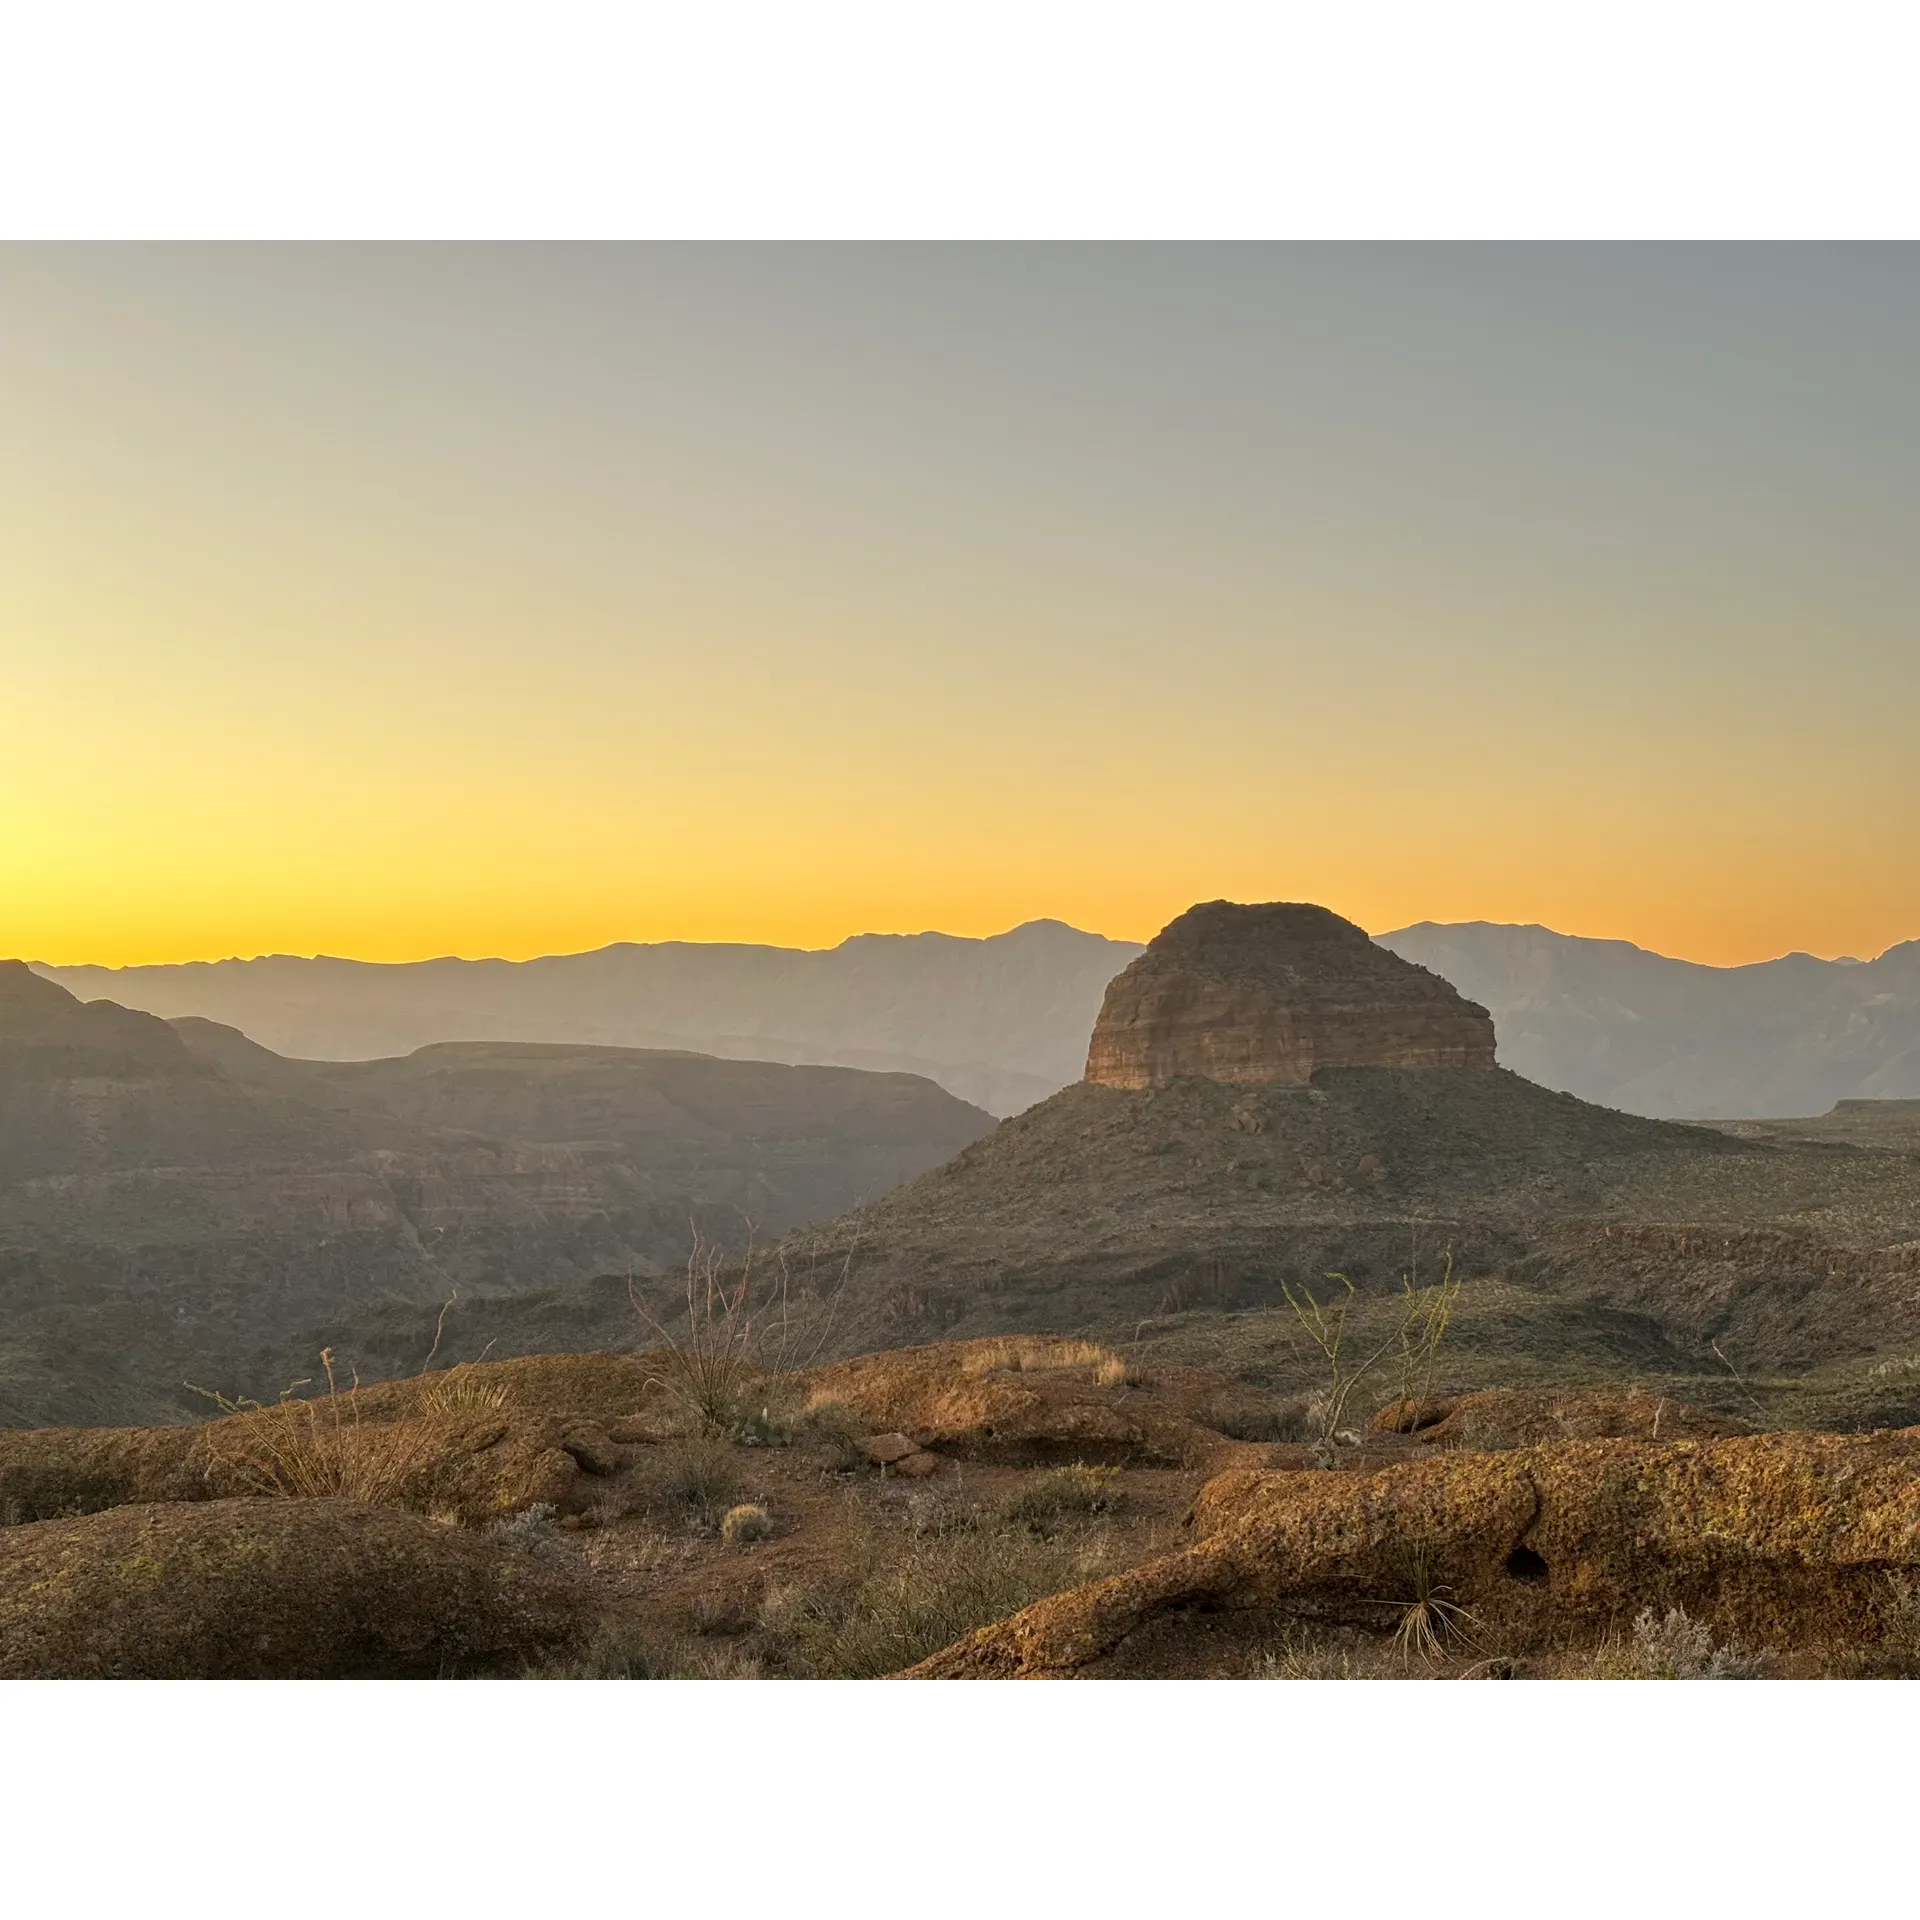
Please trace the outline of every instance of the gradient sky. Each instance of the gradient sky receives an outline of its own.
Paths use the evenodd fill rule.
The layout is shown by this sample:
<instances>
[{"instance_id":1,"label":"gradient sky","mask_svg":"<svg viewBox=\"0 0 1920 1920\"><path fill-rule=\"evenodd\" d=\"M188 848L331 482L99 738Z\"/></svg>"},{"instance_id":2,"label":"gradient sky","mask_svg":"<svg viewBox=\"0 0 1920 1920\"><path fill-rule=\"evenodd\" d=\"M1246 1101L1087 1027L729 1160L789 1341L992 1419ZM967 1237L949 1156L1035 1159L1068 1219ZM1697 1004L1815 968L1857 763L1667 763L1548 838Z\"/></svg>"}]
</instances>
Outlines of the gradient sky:
<instances>
[{"instance_id":1,"label":"gradient sky","mask_svg":"<svg viewBox=\"0 0 1920 1920\"><path fill-rule=\"evenodd\" d=\"M861 929L990 932L1038 915L1141 938L1197 898L1317 899L1377 931L1420 918L1526 920L1727 964L1798 949L1868 956L1920 930L1920 249L1830 247L0 248L0 954L113 963L316 950L382 959L573 950L620 939L743 939L823 946Z\"/></svg>"}]
</instances>

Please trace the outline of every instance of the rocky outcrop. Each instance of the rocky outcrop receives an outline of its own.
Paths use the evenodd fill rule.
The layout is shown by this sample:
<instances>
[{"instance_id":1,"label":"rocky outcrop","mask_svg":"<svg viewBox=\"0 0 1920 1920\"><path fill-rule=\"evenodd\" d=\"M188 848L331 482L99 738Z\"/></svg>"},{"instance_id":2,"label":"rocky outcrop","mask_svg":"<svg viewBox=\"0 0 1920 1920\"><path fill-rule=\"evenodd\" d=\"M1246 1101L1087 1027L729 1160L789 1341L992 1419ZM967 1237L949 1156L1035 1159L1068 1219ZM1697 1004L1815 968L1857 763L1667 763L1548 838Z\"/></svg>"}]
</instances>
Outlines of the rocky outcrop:
<instances>
[{"instance_id":1,"label":"rocky outcrop","mask_svg":"<svg viewBox=\"0 0 1920 1920\"><path fill-rule=\"evenodd\" d=\"M1185 1074L1246 1085L1306 1085L1318 1069L1339 1067L1493 1069L1495 1036L1487 1011L1461 997L1447 982L1376 945L1362 929L1319 906L1287 903L1245 906L1221 901L1194 907L1164 928L1142 955L1110 983L1090 1044L1086 1080L1129 1091L1161 1086Z\"/></svg>"},{"instance_id":2,"label":"rocky outcrop","mask_svg":"<svg viewBox=\"0 0 1920 1920\"><path fill-rule=\"evenodd\" d=\"M139 1505L87 1516L0 1529L0 1678L395 1678L518 1674L540 1655L567 1643L585 1624L575 1590L504 1544L398 1510L333 1499L238 1499L194 1505Z\"/></svg>"},{"instance_id":3,"label":"rocky outcrop","mask_svg":"<svg viewBox=\"0 0 1920 1920\"><path fill-rule=\"evenodd\" d=\"M1261 1431L1274 1424L1275 1398L1239 1382L1199 1369L1160 1365L1144 1373L1110 1350L1082 1340L1014 1336L945 1343L868 1354L815 1369L808 1377L815 1403L837 1403L868 1425L896 1429L890 1438L956 1458L1019 1466L1077 1462L1134 1467L1221 1464L1236 1451L1227 1431Z\"/></svg>"},{"instance_id":4,"label":"rocky outcrop","mask_svg":"<svg viewBox=\"0 0 1920 1920\"><path fill-rule=\"evenodd\" d=\"M1387 1633L1424 1594L1442 1596L1479 1642L1502 1651L1593 1643L1642 1609L1681 1608L1724 1640L1779 1649L1870 1643L1882 1636L1920 1567L1920 1430L1848 1435L1796 1432L1655 1444L1623 1439L1575 1440L1499 1453L1452 1452L1374 1473L1229 1471L1208 1482L1194 1506L1194 1545L1035 1604L912 1668L915 1677L1033 1677L1100 1672L1100 1662L1149 1621L1177 1610L1258 1610Z\"/></svg>"}]
</instances>

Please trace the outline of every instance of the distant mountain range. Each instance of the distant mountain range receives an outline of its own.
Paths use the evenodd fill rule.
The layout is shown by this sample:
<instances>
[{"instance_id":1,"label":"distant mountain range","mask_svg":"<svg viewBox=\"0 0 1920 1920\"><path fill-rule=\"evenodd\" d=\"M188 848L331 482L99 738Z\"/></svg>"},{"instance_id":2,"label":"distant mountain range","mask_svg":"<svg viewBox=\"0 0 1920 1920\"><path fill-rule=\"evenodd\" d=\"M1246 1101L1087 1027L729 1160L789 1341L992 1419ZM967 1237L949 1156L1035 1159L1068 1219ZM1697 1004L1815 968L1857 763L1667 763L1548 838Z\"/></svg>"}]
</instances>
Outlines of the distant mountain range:
<instances>
[{"instance_id":1,"label":"distant mountain range","mask_svg":"<svg viewBox=\"0 0 1920 1920\"><path fill-rule=\"evenodd\" d=\"M1083 1074L1087 1041L1108 980L1142 949L1043 919L983 940L937 934L857 936L827 951L694 943L631 944L522 962L445 959L402 965L284 956L174 966L37 968L84 999L104 998L169 1017L198 1016L235 1027L279 1054L337 1060L391 1056L448 1040L505 1040L691 1049L727 1057L915 1072L999 1116L1021 1111ZM1377 936L1383 946L1439 974L1494 1015L1501 1064L1545 1086L1636 1114L1670 1118L1770 1117L1822 1113L1840 1098L1920 1097L1920 940L1861 964L1797 954L1757 965L1720 969L1534 926L1422 923Z\"/></svg>"},{"instance_id":2,"label":"distant mountain range","mask_svg":"<svg viewBox=\"0 0 1920 1920\"><path fill-rule=\"evenodd\" d=\"M1717 968L1656 955L1628 942L1569 937L1541 927L1478 923L1423 923L1376 937L1391 950L1439 974L1494 1015L1500 1064L1544 1085L1632 1113L1667 1118L1771 1117L1821 1114L1842 1098L1920 1097L1920 939L1895 946L1871 962L1827 961L1800 952L1746 967Z\"/></svg>"},{"instance_id":3,"label":"distant mountain range","mask_svg":"<svg viewBox=\"0 0 1920 1920\"><path fill-rule=\"evenodd\" d=\"M994 937L860 935L822 952L737 944L620 944L590 952L524 961L441 959L403 965L281 955L169 966L36 968L84 1000L108 999L168 1018L196 1016L233 1026L279 1055L344 1061L398 1055L447 1040L503 1040L692 1050L732 1058L916 1073L997 1116L1018 1112L1082 1075L1088 1038L1108 979L1143 949L1051 921L1035 921Z\"/></svg>"}]
</instances>

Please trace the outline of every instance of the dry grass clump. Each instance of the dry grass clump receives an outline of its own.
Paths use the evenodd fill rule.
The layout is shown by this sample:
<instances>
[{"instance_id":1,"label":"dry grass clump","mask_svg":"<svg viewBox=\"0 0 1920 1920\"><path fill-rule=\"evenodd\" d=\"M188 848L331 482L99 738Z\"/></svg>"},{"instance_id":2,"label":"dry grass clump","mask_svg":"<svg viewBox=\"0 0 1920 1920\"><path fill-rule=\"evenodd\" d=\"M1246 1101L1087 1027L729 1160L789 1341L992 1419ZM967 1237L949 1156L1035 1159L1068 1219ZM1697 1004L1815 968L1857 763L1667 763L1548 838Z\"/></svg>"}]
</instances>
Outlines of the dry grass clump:
<instances>
[{"instance_id":1,"label":"dry grass clump","mask_svg":"<svg viewBox=\"0 0 1920 1920\"><path fill-rule=\"evenodd\" d=\"M1041 1336L1016 1336L998 1340L965 1356L962 1371L971 1378L994 1372L1061 1372L1086 1369L1096 1384L1110 1386L1140 1383L1130 1362L1111 1349L1090 1341L1046 1338Z\"/></svg>"},{"instance_id":2,"label":"dry grass clump","mask_svg":"<svg viewBox=\"0 0 1920 1920\"><path fill-rule=\"evenodd\" d=\"M593 1679L768 1678L856 1679L886 1677L916 1663L971 1631L1106 1570L1102 1550L1043 1540L1025 1532L944 1532L903 1537L875 1530L857 1539L846 1576L827 1583L774 1587L755 1602L743 1594L711 1588L696 1595L681 1631L605 1621L574 1651L529 1670L529 1677Z\"/></svg>"},{"instance_id":3,"label":"dry grass clump","mask_svg":"<svg viewBox=\"0 0 1920 1920\"><path fill-rule=\"evenodd\" d=\"M1253 1678L1273 1680L1352 1680L1400 1678L1402 1670L1388 1650L1351 1632L1313 1637L1297 1630L1289 1630L1278 1649L1264 1654L1254 1669Z\"/></svg>"},{"instance_id":4,"label":"dry grass clump","mask_svg":"<svg viewBox=\"0 0 1920 1920\"><path fill-rule=\"evenodd\" d=\"M1439 1579L1432 1562L1423 1552L1409 1555L1406 1568L1406 1596L1388 1603L1399 1615L1390 1641L1405 1668L1417 1657L1429 1667L1444 1657L1449 1643L1484 1652L1471 1630L1477 1623L1472 1611L1452 1599L1453 1588Z\"/></svg>"},{"instance_id":5,"label":"dry grass clump","mask_svg":"<svg viewBox=\"0 0 1920 1920\"><path fill-rule=\"evenodd\" d=\"M1245 1396L1223 1394L1202 1412L1201 1423L1230 1439L1251 1442L1294 1442L1320 1430L1322 1409L1315 1404L1321 1396L1301 1394L1285 1399L1258 1400Z\"/></svg>"},{"instance_id":6,"label":"dry grass clump","mask_svg":"<svg viewBox=\"0 0 1920 1920\"><path fill-rule=\"evenodd\" d=\"M1681 1607L1672 1607L1662 1616L1647 1607L1635 1619L1631 1640L1623 1647L1614 1642L1602 1647L1593 1660L1594 1677L1645 1680L1737 1680L1763 1677L1771 1657L1767 1652L1716 1645L1707 1624L1693 1620Z\"/></svg>"},{"instance_id":7,"label":"dry grass clump","mask_svg":"<svg viewBox=\"0 0 1920 1920\"><path fill-rule=\"evenodd\" d=\"M633 1503L637 1510L704 1531L718 1526L724 1513L736 1505L742 1488L739 1467L730 1444L715 1435L701 1431L652 1449L632 1474Z\"/></svg>"},{"instance_id":8,"label":"dry grass clump","mask_svg":"<svg viewBox=\"0 0 1920 1920\"><path fill-rule=\"evenodd\" d=\"M1119 1468L1075 1464L1032 1474L998 1503L993 1516L1002 1527L1023 1528L1042 1537L1051 1537L1066 1524L1108 1515L1118 1510L1124 1499Z\"/></svg>"},{"instance_id":9,"label":"dry grass clump","mask_svg":"<svg viewBox=\"0 0 1920 1920\"><path fill-rule=\"evenodd\" d=\"M795 1443L823 1447L828 1453L831 1470L841 1473L854 1473L866 1465L865 1441L870 1429L845 1402L832 1395L816 1394L790 1424Z\"/></svg>"},{"instance_id":10,"label":"dry grass clump","mask_svg":"<svg viewBox=\"0 0 1920 1920\"><path fill-rule=\"evenodd\" d=\"M327 1383L326 1396L311 1400L285 1397L272 1406L220 1400L223 1409L234 1417L208 1427L205 1441L211 1464L252 1495L281 1498L341 1498L377 1504L397 1503L404 1489L437 1457L444 1438L443 1422L429 1418L377 1424L362 1417L357 1376L346 1390L339 1386L330 1348L320 1355Z\"/></svg>"},{"instance_id":11,"label":"dry grass clump","mask_svg":"<svg viewBox=\"0 0 1920 1920\"><path fill-rule=\"evenodd\" d=\"M917 1538L875 1564L859 1580L840 1587L777 1590L764 1601L755 1641L769 1669L800 1678L878 1678L903 1670L978 1628L1098 1573L1099 1556L1015 1531L999 1534L959 1534Z\"/></svg>"},{"instance_id":12,"label":"dry grass clump","mask_svg":"<svg viewBox=\"0 0 1920 1920\"><path fill-rule=\"evenodd\" d=\"M750 1544L768 1538L773 1530L771 1518L765 1507L750 1502L731 1507L723 1516L720 1528L722 1539L730 1546Z\"/></svg>"},{"instance_id":13,"label":"dry grass clump","mask_svg":"<svg viewBox=\"0 0 1920 1920\"><path fill-rule=\"evenodd\" d=\"M604 1621L572 1652L527 1670L526 1678L556 1680L760 1679L766 1676L763 1660L754 1647L723 1638L702 1639L661 1634L628 1620Z\"/></svg>"},{"instance_id":14,"label":"dry grass clump","mask_svg":"<svg viewBox=\"0 0 1920 1920\"><path fill-rule=\"evenodd\" d=\"M509 1397L508 1384L502 1380L488 1378L473 1366L448 1368L420 1393L419 1407L425 1414L452 1417L469 1417L500 1412L506 1408Z\"/></svg>"}]
</instances>

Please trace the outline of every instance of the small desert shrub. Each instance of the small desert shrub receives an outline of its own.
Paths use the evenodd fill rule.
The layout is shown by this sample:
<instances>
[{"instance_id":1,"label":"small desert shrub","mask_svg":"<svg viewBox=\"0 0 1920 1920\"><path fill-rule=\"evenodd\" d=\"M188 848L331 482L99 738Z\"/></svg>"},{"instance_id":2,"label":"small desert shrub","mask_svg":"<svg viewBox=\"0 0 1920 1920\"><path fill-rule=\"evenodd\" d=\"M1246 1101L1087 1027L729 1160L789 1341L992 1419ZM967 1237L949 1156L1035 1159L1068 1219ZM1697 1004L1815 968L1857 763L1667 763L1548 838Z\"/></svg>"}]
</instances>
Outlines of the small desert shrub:
<instances>
[{"instance_id":1,"label":"small desert shrub","mask_svg":"<svg viewBox=\"0 0 1920 1920\"><path fill-rule=\"evenodd\" d=\"M764 1507L754 1504L741 1504L728 1509L721 1522L721 1536L728 1545L740 1545L753 1543L769 1537L772 1531L772 1520Z\"/></svg>"},{"instance_id":2,"label":"small desert shrub","mask_svg":"<svg viewBox=\"0 0 1920 1920\"><path fill-rule=\"evenodd\" d=\"M968 1535L914 1541L902 1552L871 1563L862 1575L836 1588L776 1590L763 1603L758 1640L765 1659L778 1671L801 1678L879 1678L909 1667L974 1630L1090 1576L1098 1568L1090 1556L1021 1532L985 1536Z\"/></svg>"},{"instance_id":3,"label":"small desert shrub","mask_svg":"<svg viewBox=\"0 0 1920 1920\"><path fill-rule=\"evenodd\" d=\"M900 1510L908 1533L915 1538L942 1537L974 1530L982 1517L979 1509L952 1487L914 1486L900 1499Z\"/></svg>"},{"instance_id":4,"label":"small desert shrub","mask_svg":"<svg viewBox=\"0 0 1920 1920\"><path fill-rule=\"evenodd\" d=\"M1021 1528L1042 1536L1050 1536L1067 1523L1110 1514L1118 1509L1124 1498L1118 1468L1077 1464L1035 1473L1000 1501L993 1516L1002 1527Z\"/></svg>"},{"instance_id":5,"label":"small desert shrub","mask_svg":"<svg viewBox=\"0 0 1920 1920\"><path fill-rule=\"evenodd\" d=\"M700 1527L712 1527L735 1504L742 1485L732 1448L723 1440L708 1433L695 1433L652 1450L632 1475L641 1510L658 1513Z\"/></svg>"},{"instance_id":6,"label":"small desert shrub","mask_svg":"<svg viewBox=\"0 0 1920 1920\"><path fill-rule=\"evenodd\" d=\"M695 1227L684 1283L684 1312L663 1320L652 1311L633 1280L628 1281L629 1300L659 1346L654 1355L660 1384L705 1428L721 1435L750 1433L756 1407L761 1421L772 1425L765 1408L789 1392L832 1334L853 1251L850 1245L836 1284L824 1295L805 1281L796 1289L784 1252L776 1250L769 1267L751 1235L738 1268Z\"/></svg>"},{"instance_id":7,"label":"small desert shrub","mask_svg":"<svg viewBox=\"0 0 1920 1920\"><path fill-rule=\"evenodd\" d=\"M725 1637L743 1635L755 1625L760 1603L735 1592L714 1588L704 1588L696 1593L689 1608L689 1621L695 1635L701 1637Z\"/></svg>"},{"instance_id":8,"label":"small desert shrub","mask_svg":"<svg viewBox=\"0 0 1920 1920\"><path fill-rule=\"evenodd\" d=\"M502 1543L542 1558L550 1554L557 1529L557 1510L551 1502L536 1502L521 1510L494 1522L487 1529L488 1534Z\"/></svg>"},{"instance_id":9,"label":"small desert shrub","mask_svg":"<svg viewBox=\"0 0 1920 1920\"><path fill-rule=\"evenodd\" d=\"M1264 1402L1247 1399L1225 1398L1206 1411L1203 1423L1228 1438L1251 1442L1284 1442L1301 1440L1319 1429L1314 1419L1318 1410L1310 1403L1319 1396L1298 1396Z\"/></svg>"},{"instance_id":10,"label":"small desert shrub","mask_svg":"<svg viewBox=\"0 0 1920 1920\"><path fill-rule=\"evenodd\" d=\"M1596 1658L1595 1669L1604 1677L1650 1680L1735 1680L1761 1677L1769 1656L1729 1646L1716 1646L1707 1624L1693 1620L1682 1608L1672 1607L1662 1617L1648 1607L1635 1620L1630 1645L1623 1651L1605 1650Z\"/></svg>"},{"instance_id":11,"label":"small desert shrub","mask_svg":"<svg viewBox=\"0 0 1920 1920\"><path fill-rule=\"evenodd\" d=\"M1349 1341L1349 1322L1358 1294L1350 1278L1341 1272L1326 1275L1343 1289L1336 1299L1324 1304L1304 1282L1298 1291L1283 1281L1282 1291L1300 1329L1320 1352L1328 1368L1327 1385L1313 1407L1316 1434L1323 1444L1334 1443L1348 1428L1347 1407L1365 1380L1383 1367L1390 1368L1396 1381L1395 1400L1429 1399L1439 1349L1449 1327L1463 1283L1454 1276L1452 1250L1446 1250L1441 1280L1421 1287L1410 1274L1402 1276L1402 1294L1391 1330L1375 1344L1356 1348Z\"/></svg>"},{"instance_id":12,"label":"small desert shrub","mask_svg":"<svg viewBox=\"0 0 1920 1920\"><path fill-rule=\"evenodd\" d=\"M867 1464L865 1445L868 1429L842 1401L827 1396L813 1400L796 1419L793 1427L794 1439L801 1444L823 1447L829 1453L831 1470L842 1473L856 1472Z\"/></svg>"},{"instance_id":13,"label":"small desert shrub","mask_svg":"<svg viewBox=\"0 0 1920 1920\"><path fill-rule=\"evenodd\" d=\"M1920 1678L1920 1587L1911 1576L1896 1572L1887 1574L1878 1614L1881 1630L1879 1639L1833 1650L1826 1661L1826 1677L1904 1679Z\"/></svg>"}]
</instances>

